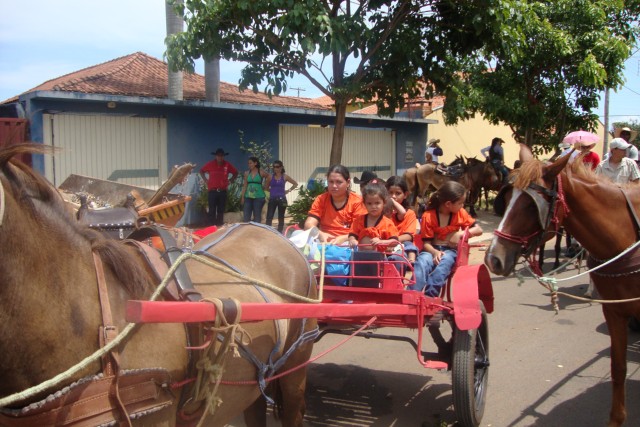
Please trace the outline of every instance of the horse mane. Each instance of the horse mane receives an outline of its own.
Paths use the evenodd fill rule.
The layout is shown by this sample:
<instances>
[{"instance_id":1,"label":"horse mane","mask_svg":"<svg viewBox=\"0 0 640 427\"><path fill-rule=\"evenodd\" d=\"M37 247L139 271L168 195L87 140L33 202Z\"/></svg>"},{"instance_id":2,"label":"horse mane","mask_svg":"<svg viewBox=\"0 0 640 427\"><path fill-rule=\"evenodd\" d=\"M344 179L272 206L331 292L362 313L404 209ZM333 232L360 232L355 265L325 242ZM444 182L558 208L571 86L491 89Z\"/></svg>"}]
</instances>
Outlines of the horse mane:
<instances>
[{"instance_id":1,"label":"horse mane","mask_svg":"<svg viewBox=\"0 0 640 427\"><path fill-rule=\"evenodd\" d=\"M36 217L46 216L48 220L54 221L57 226L67 230L71 235L78 236L89 243L91 250L99 254L104 263L111 268L117 278L132 296L138 298L142 297L148 293L150 281L145 269L140 267L136 258L131 256L124 245L118 241L106 238L99 232L75 220L69 213L61 196L46 179L34 171L27 165L12 158L20 154L39 154L52 153L54 148L39 144L25 143L0 148L0 168L8 180L14 194L19 195L20 202L31 210ZM49 205L46 213L39 212L32 198L36 198Z\"/></svg>"},{"instance_id":2,"label":"horse mane","mask_svg":"<svg viewBox=\"0 0 640 427\"><path fill-rule=\"evenodd\" d=\"M513 172L515 179L513 185L516 188L522 190L526 189L532 182L537 182L541 179L543 174L542 169L544 165L542 161L535 159L522 163L521 167Z\"/></svg>"},{"instance_id":3,"label":"horse mane","mask_svg":"<svg viewBox=\"0 0 640 427\"><path fill-rule=\"evenodd\" d=\"M625 188L630 187L636 188L637 186L632 183L619 184L615 183L605 176L601 175L596 175L594 171L588 165L583 162L584 153L582 153L569 162L565 169L568 170L573 178L578 178L588 183L608 185ZM515 178L514 183L514 187L522 190L528 187L530 183L539 181L543 175L543 168L547 163L534 159L523 163L521 167L513 172Z\"/></svg>"}]
</instances>

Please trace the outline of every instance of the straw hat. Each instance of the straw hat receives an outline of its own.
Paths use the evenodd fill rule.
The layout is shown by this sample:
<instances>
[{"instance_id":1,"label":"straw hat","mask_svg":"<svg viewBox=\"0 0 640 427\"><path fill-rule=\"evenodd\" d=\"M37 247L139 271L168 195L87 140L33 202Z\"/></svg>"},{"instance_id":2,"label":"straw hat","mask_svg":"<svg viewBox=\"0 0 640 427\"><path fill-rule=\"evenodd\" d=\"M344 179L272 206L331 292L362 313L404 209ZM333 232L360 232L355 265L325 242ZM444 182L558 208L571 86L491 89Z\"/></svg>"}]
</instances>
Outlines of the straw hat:
<instances>
[{"instance_id":1,"label":"straw hat","mask_svg":"<svg viewBox=\"0 0 640 427\"><path fill-rule=\"evenodd\" d=\"M636 130L633 130L628 127L623 127L621 128L615 128L614 131L614 137L616 138L620 137L620 134L625 131L630 133L631 135L630 140L632 141L637 137L638 133Z\"/></svg>"}]
</instances>

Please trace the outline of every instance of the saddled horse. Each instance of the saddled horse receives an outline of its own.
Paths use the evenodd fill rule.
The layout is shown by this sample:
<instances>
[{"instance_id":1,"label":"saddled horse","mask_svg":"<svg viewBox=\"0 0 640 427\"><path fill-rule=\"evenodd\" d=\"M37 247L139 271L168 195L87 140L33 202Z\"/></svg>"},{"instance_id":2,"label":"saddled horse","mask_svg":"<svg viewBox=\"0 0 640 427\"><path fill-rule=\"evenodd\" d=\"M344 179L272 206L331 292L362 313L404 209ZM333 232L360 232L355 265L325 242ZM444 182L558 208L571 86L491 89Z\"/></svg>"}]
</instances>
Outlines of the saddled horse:
<instances>
[{"instance_id":1,"label":"saddled horse","mask_svg":"<svg viewBox=\"0 0 640 427\"><path fill-rule=\"evenodd\" d=\"M110 342L117 333L126 329L125 304L129 299L149 299L158 281L135 246L109 239L74 220L56 190L42 177L23 164L12 159L16 154L37 152L33 145L18 145L0 150L0 273L0 401L56 377L100 349L100 341ZM159 425L172 426L191 416L193 423L203 420L205 425L224 425L243 412L247 426L266 425L266 402L256 381L258 370L270 377L270 370L283 371L299 366L310 358L313 340L299 340L303 332L316 332L316 320L267 321L245 324L231 334L227 355L217 360L201 357L205 350L185 348L201 345L190 340L183 324L145 324L134 327L130 335L109 354L62 378L52 389L36 390L32 396L18 395L19 400L0 408L0 425L18 425L17 416L26 416L35 425L61 425L74 419L82 425L110 424ZM217 264L237 272L238 277L190 259L185 264L194 287L205 299L234 298L242 302L272 302L295 301L291 297L260 287L250 280L258 280L305 297L316 298L316 282L304 257L290 242L265 227L247 224L234 228L220 230L199 242L193 249ZM302 426L306 369L298 369L268 384L276 398L283 426ZM94 399L83 395L90 387L92 379L103 389L94 406L85 407L67 406L37 416L38 411L50 405L72 404L73 397ZM196 396L185 394L197 372L202 372L205 402L199 406ZM205 392L211 384L208 376L220 370L224 373L216 393ZM211 325L202 325L210 345L223 344ZM227 384L245 381L250 385ZM49 403L37 403L47 397ZM235 347L239 357L232 355Z\"/></svg>"},{"instance_id":2,"label":"saddled horse","mask_svg":"<svg viewBox=\"0 0 640 427\"><path fill-rule=\"evenodd\" d=\"M534 250L545 230L561 225L589 252L587 263L590 269L613 258L631 246L639 238L640 224L636 214L640 209L640 186L621 187L603 178L598 178L579 161L567 165L570 156L564 156L550 165L534 160L530 148L521 144L522 167L515 174L514 184L504 188L496 201L496 211L504 211L504 215L485 257L485 263L493 273L506 276L512 273L519 257L523 254L528 255ZM626 418L625 401L625 390L627 339L627 324L630 317L640 317L640 300L613 304L603 303L602 308L611 339L611 373L613 393L608 426L615 427L622 425ZM603 299L608 300L634 299L640 297L640 274L637 248L618 260L590 274L595 286Z\"/></svg>"},{"instance_id":3,"label":"saddled horse","mask_svg":"<svg viewBox=\"0 0 640 427\"><path fill-rule=\"evenodd\" d=\"M445 182L455 178L437 172L437 165L433 163L422 164L418 167L410 168L404 172L403 177L407 184L410 195L410 205L414 205L418 203L418 198L424 198L431 188L438 190ZM461 156L456 158L449 166L462 165L464 168L464 161Z\"/></svg>"}]
</instances>

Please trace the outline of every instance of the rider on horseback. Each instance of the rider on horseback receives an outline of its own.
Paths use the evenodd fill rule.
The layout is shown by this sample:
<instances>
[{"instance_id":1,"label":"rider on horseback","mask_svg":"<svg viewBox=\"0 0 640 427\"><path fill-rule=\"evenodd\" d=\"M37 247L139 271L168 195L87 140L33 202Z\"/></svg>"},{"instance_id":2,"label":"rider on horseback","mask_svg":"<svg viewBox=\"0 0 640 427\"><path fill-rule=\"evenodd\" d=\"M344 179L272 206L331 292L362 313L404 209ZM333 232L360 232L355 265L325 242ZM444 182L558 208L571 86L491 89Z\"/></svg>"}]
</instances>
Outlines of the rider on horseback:
<instances>
[{"instance_id":1,"label":"rider on horseback","mask_svg":"<svg viewBox=\"0 0 640 427\"><path fill-rule=\"evenodd\" d=\"M486 158L488 158L490 163L494 168L499 177L501 178L503 185L507 183L509 171L504 163L504 151L502 147L504 140L498 137L496 137L491 140L491 145L482 149L481 154Z\"/></svg>"}]
</instances>

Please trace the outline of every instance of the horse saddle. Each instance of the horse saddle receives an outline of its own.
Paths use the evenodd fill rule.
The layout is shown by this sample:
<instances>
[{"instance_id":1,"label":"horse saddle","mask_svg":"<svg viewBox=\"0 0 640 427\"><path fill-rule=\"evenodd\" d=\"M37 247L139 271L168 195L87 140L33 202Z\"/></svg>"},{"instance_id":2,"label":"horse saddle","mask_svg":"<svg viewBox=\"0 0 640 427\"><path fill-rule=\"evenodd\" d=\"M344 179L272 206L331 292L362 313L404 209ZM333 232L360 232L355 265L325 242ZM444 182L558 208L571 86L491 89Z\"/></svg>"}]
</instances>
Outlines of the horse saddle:
<instances>
[{"instance_id":1,"label":"horse saddle","mask_svg":"<svg viewBox=\"0 0 640 427\"><path fill-rule=\"evenodd\" d=\"M102 232L109 237L121 240L125 238L138 227L140 219L138 214L134 207L135 199L133 195L129 194L124 206L101 209L89 209L86 194L79 195L81 205L77 213L77 219L91 228L98 230Z\"/></svg>"},{"instance_id":2,"label":"horse saddle","mask_svg":"<svg viewBox=\"0 0 640 427\"><path fill-rule=\"evenodd\" d=\"M464 170L462 165L452 165L448 166L441 163L436 166L435 172L439 174L444 176L457 178L463 175Z\"/></svg>"}]
</instances>

